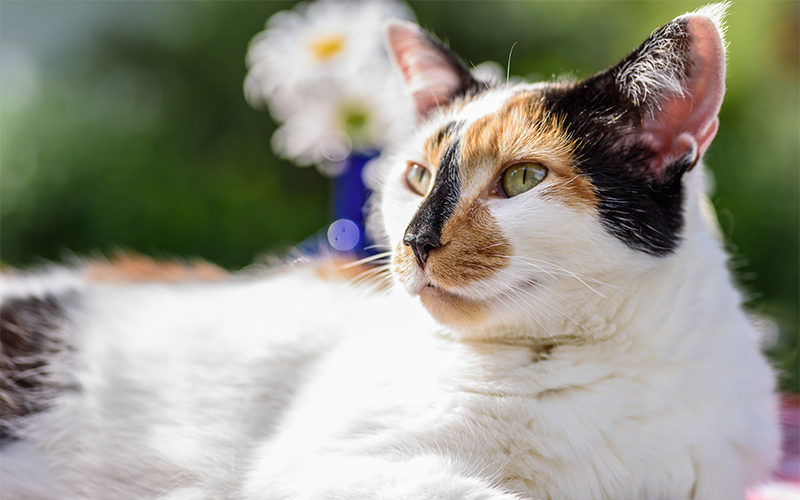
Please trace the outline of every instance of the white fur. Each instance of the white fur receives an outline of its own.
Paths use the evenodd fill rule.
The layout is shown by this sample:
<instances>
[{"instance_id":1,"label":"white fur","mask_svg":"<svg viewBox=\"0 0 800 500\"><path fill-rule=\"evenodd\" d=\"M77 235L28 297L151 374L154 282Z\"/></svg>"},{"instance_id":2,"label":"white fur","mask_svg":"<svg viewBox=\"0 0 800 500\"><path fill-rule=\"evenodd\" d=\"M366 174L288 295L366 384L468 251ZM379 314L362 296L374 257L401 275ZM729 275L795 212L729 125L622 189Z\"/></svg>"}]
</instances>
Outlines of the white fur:
<instances>
[{"instance_id":1,"label":"white fur","mask_svg":"<svg viewBox=\"0 0 800 500\"><path fill-rule=\"evenodd\" d=\"M687 193L686 226L681 247L670 257L654 257L631 249L602 229L596 214L539 198L535 190L514 198L492 202L492 212L511 241L516 256L507 270L479 285L458 289L459 294L483 301L496 293L493 318L480 327L447 333L459 339L488 339L514 344L514 339L552 340L557 344L546 362L512 364L486 354L481 361L496 378L469 377L486 400L474 410L473 425L480 427L486 414L506 417L492 429L493 440L476 428L465 441L486 446L480 451L470 450L469 455L509 461L497 473L531 498L664 498L742 499L745 485L766 477L777 456L779 437L776 425L772 373L758 350L758 334L740 309L741 297L732 284L714 220L709 220L701 165L684 176ZM394 221L410 219L420 201L413 194L385 187L382 209L391 243L401 240L405 226ZM479 104L458 114L439 117L438 126L454 119L468 124L498 108ZM385 181L398 183L404 166L399 161ZM520 282L538 282L535 290L515 286ZM417 289L414 279L403 282L411 292ZM526 350L526 342L520 341L517 354Z\"/></svg>"}]
</instances>

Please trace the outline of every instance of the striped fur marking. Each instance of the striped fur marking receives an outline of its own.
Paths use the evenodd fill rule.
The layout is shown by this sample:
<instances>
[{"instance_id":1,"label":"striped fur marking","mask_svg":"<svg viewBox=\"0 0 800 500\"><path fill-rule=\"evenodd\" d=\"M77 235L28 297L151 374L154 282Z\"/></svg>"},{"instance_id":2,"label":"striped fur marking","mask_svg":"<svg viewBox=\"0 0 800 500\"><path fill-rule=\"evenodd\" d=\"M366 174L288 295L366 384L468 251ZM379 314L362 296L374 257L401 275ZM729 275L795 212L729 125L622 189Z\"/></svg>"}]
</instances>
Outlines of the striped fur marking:
<instances>
[{"instance_id":1,"label":"striped fur marking","mask_svg":"<svg viewBox=\"0 0 800 500\"><path fill-rule=\"evenodd\" d=\"M438 165L444 154L447 147L453 140L462 124L460 122L452 121L449 122L427 140L424 147L425 159L429 165Z\"/></svg>"},{"instance_id":2,"label":"striped fur marking","mask_svg":"<svg viewBox=\"0 0 800 500\"><path fill-rule=\"evenodd\" d=\"M42 298L32 297L5 299L0 310L0 438L6 440L15 438L10 424L16 419L45 409L50 401L62 387L52 379L51 361L62 352L69 349L64 341L62 332L66 319L64 298L49 295Z\"/></svg>"}]
</instances>

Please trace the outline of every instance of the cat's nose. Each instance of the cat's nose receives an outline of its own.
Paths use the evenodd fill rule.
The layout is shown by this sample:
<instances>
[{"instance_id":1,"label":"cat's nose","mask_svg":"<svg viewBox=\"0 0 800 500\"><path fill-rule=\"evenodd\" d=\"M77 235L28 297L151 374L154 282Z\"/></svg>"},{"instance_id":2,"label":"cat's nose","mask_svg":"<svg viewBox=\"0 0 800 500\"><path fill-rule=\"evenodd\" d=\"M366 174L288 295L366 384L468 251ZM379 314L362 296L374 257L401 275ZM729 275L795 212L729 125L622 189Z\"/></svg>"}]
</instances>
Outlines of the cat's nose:
<instances>
[{"instance_id":1,"label":"cat's nose","mask_svg":"<svg viewBox=\"0 0 800 500\"><path fill-rule=\"evenodd\" d=\"M424 269L431 250L442 247L442 245L438 237L432 234L415 234L406 232L403 241L405 245L410 246L414 254L416 260L420 268Z\"/></svg>"}]
</instances>

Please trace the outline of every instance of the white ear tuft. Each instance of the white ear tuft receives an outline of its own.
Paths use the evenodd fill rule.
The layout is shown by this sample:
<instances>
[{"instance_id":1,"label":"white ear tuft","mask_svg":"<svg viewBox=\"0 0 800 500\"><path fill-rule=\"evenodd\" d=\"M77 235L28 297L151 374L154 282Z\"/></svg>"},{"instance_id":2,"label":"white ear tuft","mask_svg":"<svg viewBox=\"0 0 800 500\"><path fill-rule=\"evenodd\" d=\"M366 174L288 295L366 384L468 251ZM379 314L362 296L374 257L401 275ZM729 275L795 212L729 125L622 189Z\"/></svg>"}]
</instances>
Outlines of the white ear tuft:
<instances>
[{"instance_id":1,"label":"white ear tuft","mask_svg":"<svg viewBox=\"0 0 800 500\"><path fill-rule=\"evenodd\" d=\"M719 38L722 50L724 71L724 54L726 46L724 39L725 26L724 19L730 3L724 2L705 6L694 12L683 15L654 32L638 51L638 57L627 62L617 73L617 82L621 89L636 106L647 105L650 100L664 94L683 95L685 91L682 79L683 74L690 69L686 67L693 62L687 57L683 45L686 41L683 35L687 31L683 22L695 18L700 18L711 22Z\"/></svg>"},{"instance_id":2,"label":"white ear tuft","mask_svg":"<svg viewBox=\"0 0 800 500\"><path fill-rule=\"evenodd\" d=\"M684 90L678 74L683 72L685 63L677 46L679 42L676 38L670 37L649 38L637 57L622 67L616 77L617 84L628 99L636 106L645 106L664 94L683 95Z\"/></svg>"},{"instance_id":3,"label":"white ear tuft","mask_svg":"<svg viewBox=\"0 0 800 500\"><path fill-rule=\"evenodd\" d=\"M693 16L698 16L707 18L713 22L720 34L724 36L727 28L725 24L725 19L727 12L731 5L728 1L705 5L691 13L687 13L684 17Z\"/></svg>"}]
</instances>

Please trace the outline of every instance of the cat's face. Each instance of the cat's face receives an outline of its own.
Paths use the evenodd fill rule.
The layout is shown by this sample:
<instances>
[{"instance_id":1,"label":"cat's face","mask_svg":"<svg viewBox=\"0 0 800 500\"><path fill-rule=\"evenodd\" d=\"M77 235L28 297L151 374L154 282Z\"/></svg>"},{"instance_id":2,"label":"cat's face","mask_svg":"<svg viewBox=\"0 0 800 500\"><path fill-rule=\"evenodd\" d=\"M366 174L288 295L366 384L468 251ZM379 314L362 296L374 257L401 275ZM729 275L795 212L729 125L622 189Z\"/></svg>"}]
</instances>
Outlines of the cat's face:
<instances>
[{"instance_id":1,"label":"cat's face","mask_svg":"<svg viewBox=\"0 0 800 500\"><path fill-rule=\"evenodd\" d=\"M394 186L384 189L382 215L392 246L392 273L408 292L419 295L424 306L440 321L451 326L470 326L496 322L499 312L507 318L530 301L537 287L544 286L568 269L577 273L606 267L608 260L603 254L617 255L631 253L621 242L604 231L598 221L598 199L590 182L575 169L576 144L559 121L541 106L543 88L518 86L489 90L445 109L418 130L395 163L385 182Z\"/></svg>"},{"instance_id":2,"label":"cat's face","mask_svg":"<svg viewBox=\"0 0 800 500\"><path fill-rule=\"evenodd\" d=\"M493 85L475 81L459 60L428 34L407 23L389 27L389 44L416 100L419 126L395 155L383 180L380 210L392 253L391 270L396 280L410 293L416 295L436 320L462 331L520 327L538 319L537 309L548 307L542 290L557 290L564 280L642 270L673 254L682 239L684 195L683 176L696 164L716 131L716 118L724 89L724 53L716 17L701 13L683 16L657 31L642 46L615 67L580 83Z\"/></svg>"}]
</instances>

